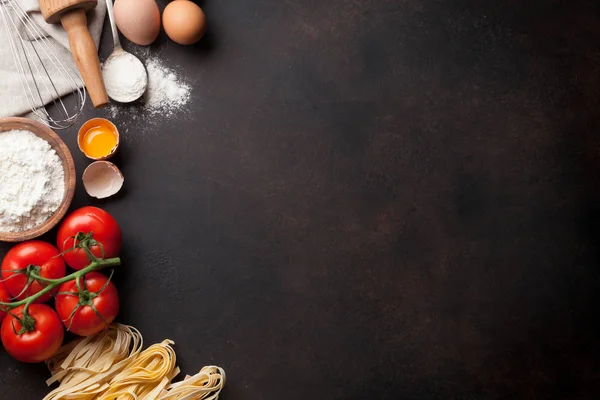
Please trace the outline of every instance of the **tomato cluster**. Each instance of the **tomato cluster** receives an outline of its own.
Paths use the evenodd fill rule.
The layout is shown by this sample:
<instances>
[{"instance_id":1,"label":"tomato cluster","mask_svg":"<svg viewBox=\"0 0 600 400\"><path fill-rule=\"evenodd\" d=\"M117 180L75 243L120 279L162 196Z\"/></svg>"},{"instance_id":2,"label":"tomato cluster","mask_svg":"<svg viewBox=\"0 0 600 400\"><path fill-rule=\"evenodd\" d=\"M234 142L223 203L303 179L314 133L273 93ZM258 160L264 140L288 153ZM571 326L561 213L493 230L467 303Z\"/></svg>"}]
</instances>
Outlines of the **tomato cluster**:
<instances>
[{"instance_id":1,"label":"tomato cluster","mask_svg":"<svg viewBox=\"0 0 600 400\"><path fill-rule=\"evenodd\" d=\"M115 219L104 210L94 207L82 207L66 217L59 227L56 247L48 243L34 240L15 245L1 262L0 303L20 302L16 308L0 307L0 336L3 346L10 355L23 362L41 362L53 355L63 342L64 328L80 336L87 336L100 332L113 321L120 309L117 291L110 278L100 272L90 271L89 266L118 256L121 246L121 230ZM66 276L66 265L81 272ZM54 297L55 309L45 304Z\"/></svg>"}]
</instances>

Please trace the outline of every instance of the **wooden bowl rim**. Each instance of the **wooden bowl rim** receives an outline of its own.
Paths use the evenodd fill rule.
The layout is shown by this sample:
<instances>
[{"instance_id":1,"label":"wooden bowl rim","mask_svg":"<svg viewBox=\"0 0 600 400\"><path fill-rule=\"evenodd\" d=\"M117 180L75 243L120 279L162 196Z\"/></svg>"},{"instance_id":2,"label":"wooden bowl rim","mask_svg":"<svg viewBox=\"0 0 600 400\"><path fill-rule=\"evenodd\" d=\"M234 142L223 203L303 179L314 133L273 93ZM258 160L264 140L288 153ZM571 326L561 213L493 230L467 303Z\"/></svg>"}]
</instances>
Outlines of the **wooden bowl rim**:
<instances>
[{"instance_id":1,"label":"wooden bowl rim","mask_svg":"<svg viewBox=\"0 0 600 400\"><path fill-rule=\"evenodd\" d=\"M9 242L19 242L37 238L52 229L64 217L70 206L74 196L76 181L75 165L70 151L62 139L55 132L45 125L40 122L31 119L19 117L10 117L6 118L0 118L0 129L8 124L21 124L22 128L12 128L31 131L37 136L49 142L52 148L55 150L62 162L65 176L65 191L63 199L58 209L43 223L31 229L20 232L0 232L0 241ZM43 132L55 142L50 142L47 138L39 135L39 132Z\"/></svg>"}]
</instances>

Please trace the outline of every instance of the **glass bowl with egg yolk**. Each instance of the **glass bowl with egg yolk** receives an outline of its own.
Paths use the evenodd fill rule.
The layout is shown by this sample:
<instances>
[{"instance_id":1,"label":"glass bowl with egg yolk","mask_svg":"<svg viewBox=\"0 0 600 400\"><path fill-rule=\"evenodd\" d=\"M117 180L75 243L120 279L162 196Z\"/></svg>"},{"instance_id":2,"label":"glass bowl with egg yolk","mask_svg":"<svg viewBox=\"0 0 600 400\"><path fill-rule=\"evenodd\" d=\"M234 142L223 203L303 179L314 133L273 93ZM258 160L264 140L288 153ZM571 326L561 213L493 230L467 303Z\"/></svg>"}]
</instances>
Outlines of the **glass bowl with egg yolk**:
<instances>
[{"instance_id":1,"label":"glass bowl with egg yolk","mask_svg":"<svg viewBox=\"0 0 600 400\"><path fill-rule=\"evenodd\" d=\"M115 125L110 121L103 118L93 118L82 125L78 134L78 145L80 150L89 158L95 160L106 160L113 156L117 150L119 145L119 132Z\"/></svg>"}]
</instances>

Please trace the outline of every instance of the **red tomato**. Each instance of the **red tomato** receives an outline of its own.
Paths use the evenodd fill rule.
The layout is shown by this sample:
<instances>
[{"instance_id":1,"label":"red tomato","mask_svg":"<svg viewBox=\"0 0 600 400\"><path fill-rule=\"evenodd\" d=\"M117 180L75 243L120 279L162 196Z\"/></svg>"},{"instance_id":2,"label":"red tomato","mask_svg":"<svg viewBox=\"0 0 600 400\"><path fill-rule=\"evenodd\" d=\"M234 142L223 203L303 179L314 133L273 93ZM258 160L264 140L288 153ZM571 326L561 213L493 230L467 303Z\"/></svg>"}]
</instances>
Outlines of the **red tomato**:
<instances>
[{"instance_id":1,"label":"red tomato","mask_svg":"<svg viewBox=\"0 0 600 400\"><path fill-rule=\"evenodd\" d=\"M8 303L11 302L11 297L6 287L2 281L0 281L0 302ZM0 306L0 323L2 322L6 314Z\"/></svg>"},{"instance_id":2,"label":"red tomato","mask_svg":"<svg viewBox=\"0 0 600 400\"><path fill-rule=\"evenodd\" d=\"M0 334L2 342L7 352L16 359L23 362L34 363L45 361L53 355L58 350L62 343L64 336L64 330L58 316L54 310L48 306L43 304L33 304L29 306L27 317L23 317L23 312L24 306L17 307L3 320L0 330ZM29 325L30 331L21 333L23 326ZM23 323L19 320L23 319Z\"/></svg>"},{"instance_id":3,"label":"red tomato","mask_svg":"<svg viewBox=\"0 0 600 400\"><path fill-rule=\"evenodd\" d=\"M78 209L65 218L58 231L57 244L60 251L64 252L63 257L66 263L71 267L77 270L81 270L90 264L90 260L86 252L82 248L77 248L71 251L65 252L73 247L75 242L73 237L77 237L78 241L87 241L90 249L93 255L99 258L109 258L117 257L121 248L121 231L119 226L115 219L105 211L96 207L89 206ZM103 257L102 246L104 251L104 257Z\"/></svg>"},{"instance_id":4,"label":"red tomato","mask_svg":"<svg viewBox=\"0 0 600 400\"><path fill-rule=\"evenodd\" d=\"M48 243L40 241L29 241L14 246L6 255L1 265L3 281L12 297L20 300L39 292L45 287L42 284L29 275L33 270L41 277L49 279L56 279L64 277L66 272L65 264L58 251L55 247ZM53 293L48 293L35 300L36 303L42 303L51 299Z\"/></svg>"},{"instance_id":5,"label":"red tomato","mask_svg":"<svg viewBox=\"0 0 600 400\"><path fill-rule=\"evenodd\" d=\"M81 336L88 336L99 332L106 328L115 318L119 310L119 301L117 291L113 283L104 275L98 272L91 272L80 280L81 291L78 291L75 279L60 286L56 299L56 309L67 330ZM77 296L71 293L79 293Z\"/></svg>"}]
</instances>

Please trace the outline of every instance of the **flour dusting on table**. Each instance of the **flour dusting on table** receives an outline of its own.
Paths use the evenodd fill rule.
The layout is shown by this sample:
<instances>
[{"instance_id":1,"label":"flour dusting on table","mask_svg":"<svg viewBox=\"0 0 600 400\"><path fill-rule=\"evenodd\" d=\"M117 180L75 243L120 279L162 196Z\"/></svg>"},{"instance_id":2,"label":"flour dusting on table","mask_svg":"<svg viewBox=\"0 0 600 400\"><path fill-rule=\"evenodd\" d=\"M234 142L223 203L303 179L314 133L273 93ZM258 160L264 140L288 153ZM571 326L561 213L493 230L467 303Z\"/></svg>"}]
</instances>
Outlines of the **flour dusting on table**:
<instances>
[{"instance_id":1,"label":"flour dusting on table","mask_svg":"<svg viewBox=\"0 0 600 400\"><path fill-rule=\"evenodd\" d=\"M183 110L189 102L191 98L191 88L177 72L165 66L159 58L151 58L145 61L145 65L148 73L148 86L144 95L135 108L122 109L122 107L115 105L110 106L108 111L111 118L117 117L121 112L146 114L155 117L164 117L168 118Z\"/></svg>"}]
</instances>

